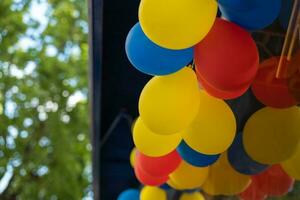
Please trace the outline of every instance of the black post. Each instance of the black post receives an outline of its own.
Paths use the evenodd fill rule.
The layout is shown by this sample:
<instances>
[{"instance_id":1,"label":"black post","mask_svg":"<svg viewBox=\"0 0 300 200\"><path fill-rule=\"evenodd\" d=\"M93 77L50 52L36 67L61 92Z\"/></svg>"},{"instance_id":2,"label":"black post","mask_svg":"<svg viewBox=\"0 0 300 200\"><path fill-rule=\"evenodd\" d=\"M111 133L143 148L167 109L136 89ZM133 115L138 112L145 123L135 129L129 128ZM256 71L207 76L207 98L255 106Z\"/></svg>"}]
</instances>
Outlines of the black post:
<instances>
[{"instance_id":1,"label":"black post","mask_svg":"<svg viewBox=\"0 0 300 200\"><path fill-rule=\"evenodd\" d=\"M90 53L89 51L90 59L90 106L91 120L92 150L92 158L93 162L92 166L93 170L93 184L94 200L100 200L100 154L101 118L101 91L102 67L103 59L102 61L103 51L102 47L103 45L103 0L89 0L89 39Z\"/></svg>"}]
</instances>

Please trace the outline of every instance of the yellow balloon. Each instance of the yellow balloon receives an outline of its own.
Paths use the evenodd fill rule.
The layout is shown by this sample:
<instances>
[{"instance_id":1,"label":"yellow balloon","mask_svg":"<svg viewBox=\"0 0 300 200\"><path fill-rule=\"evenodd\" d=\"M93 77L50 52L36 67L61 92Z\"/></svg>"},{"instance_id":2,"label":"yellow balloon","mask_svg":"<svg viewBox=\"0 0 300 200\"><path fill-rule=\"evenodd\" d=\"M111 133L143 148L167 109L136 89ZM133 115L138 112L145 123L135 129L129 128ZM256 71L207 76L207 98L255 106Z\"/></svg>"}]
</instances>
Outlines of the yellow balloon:
<instances>
[{"instance_id":1,"label":"yellow balloon","mask_svg":"<svg viewBox=\"0 0 300 200\"><path fill-rule=\"evenodd\" d=\"M227 150L232 143L234 139L236 131L236 122L235 117L232 111L228 105L224 101L211 96L203 90L200 93L200 105L197 117L189 127L183 134L183 138L188 145L195 150L203 154L212 155L219 154Z\"/></svg>"},{"instance_id":2,"label":"yellow balloon","mask_svg":"<svg viewBox=\"0 0 300 200\"><path fill-rule=\"evenodd\" d=\"M204 196L199 192L195 192L193 193L183 193L180 198L179 200L205 200Z\"/></svg>"},{"instance_id":3,"label":"yellow balloon","mask_svg":"<svg viewBox=\"0 0 300 200\"><path fill-rule=\"evenodd\" d=\"M180 132L187 128L196 116L199 105L199 91L197 79L194 71L190 68L186 67L177 72L166 76L158 76L153 78L147 83L142 92L139 101L139 108L140 116L147 127L154 132L158 134L172 134Z\"/></svg>"},{"instance_id":4,"label":"yellow balloon","mask_svg":"<svg viewBox=\"0 0 300 200\"><path fill-rule=\"evenodd\" d=\"M132 167L134 167L136 158L137 149L135 148L133 148L130 154L130 163Z\"/></svg>"},{"instance_id":5,"label":"yellow balloon","mask_svg":"<svg viewBox=\"0 0 300 200\"><path fill-rule=\"evenodd\" d=\"M282 163L281 164L281 165L286 173L290 176L294 178L299 181L300 181L300 146L299 144L296 152L295 152L291 158L287 160Z\"/></svg>"},{"instance_id":6,"label":"yellow balloon","mask_svg":"<svg viewBox=\"0 0 300 200\"><path fill-rule=\"evenodd\" d=\"M157 187L145 186L141 191L140 196L140 200L167 200L167 195L165 191L164 190Z\"/></svg>"},{"instance_id":7,"label":"yellow balloon","mask_svg":"<svg viewBox=\"0 0 300 200\"><path fill-rule=\"evenodd\" d=\"M136 122L138 118L136 118L132 121L131 126L131 132L133 132L133 129Z\"/></svg>"},{"instance_id":8,"label":"yellow balloon","mask_svg":"<svg viewBox=\"0 0 300 200\"><path fill-rule=\"evenodd\" d=\"M141 118L138 118L135 124L133 131L133 139L137 149L144 154L151 157L158 157L166 155L176 149L182 139L182 137L180 133L169 135L162 135L156 134L154 133L145 126Z\"/></svg>"},{"instance_id":9,"label":"yellow balloon","mask_svg":"<svg viewBox=\"0 0 300 200\"><path fill-rule=\"evenodd\" d=\"M210 167L210 171L209 175L202 188L207 193L211 195L229 195L229 196L238 194L242 192L248 187L251 182L251 180L250 176L247 176L239 173L232 168L229 163L227 157L227 153L223 153L225 154L222 154L219 160Z\"/></svg>"},{"instance_id":10,"label":"yellow balloon","mask_svg":"<svg viewBox=\"0 0 300 200\"><path fill-rule=\"evenodd\" d=\"M155 43L163 47L171 49L182 49L194 46L194 45L202 40L207 34L213 25L216 18L217 10L217 1L213 0L142 0L139 9L139 20L145 34Z\"/></svg>"},{"instance_id":11,"label":"yellow balloon","mask_svg":"<svg viewBox=\"0 0 300 200\"><path fill-rule=\"evenodd\" d=\"M243 141L246 151L252 159L260 163L269 164L274 164L282 162L290 158L295 152L297 148L300 138L300 110L297 106L285 109L278 109L267 107L260 110L253 114L247 122L244 129Z\"/></svg>"},{"instance_id":12,"label":"yellow balloon","mask_svg":"<svg viewBox=\"0 0 300 200\"><path fill-rule=\"evenodd\" d=\"M207 167L196 167L189 164L184 161L182 161L178 168L172 173L169 176L170 181L176 185L174 186L184 189L194 189L199 187L203 184L207 177L209 172L209 168Z\"/></svg>"},{"instance_id":13,"label":"yellow balloon","mask_svg":"<svg viewBox=\"0 0 300 200\"><path fill-rule=\"evenodd\" d=\"M167 181L167 184L172 188L176 190L186 190L175 183L175 182L170 179Z\"/></svg>"}]
</instances>

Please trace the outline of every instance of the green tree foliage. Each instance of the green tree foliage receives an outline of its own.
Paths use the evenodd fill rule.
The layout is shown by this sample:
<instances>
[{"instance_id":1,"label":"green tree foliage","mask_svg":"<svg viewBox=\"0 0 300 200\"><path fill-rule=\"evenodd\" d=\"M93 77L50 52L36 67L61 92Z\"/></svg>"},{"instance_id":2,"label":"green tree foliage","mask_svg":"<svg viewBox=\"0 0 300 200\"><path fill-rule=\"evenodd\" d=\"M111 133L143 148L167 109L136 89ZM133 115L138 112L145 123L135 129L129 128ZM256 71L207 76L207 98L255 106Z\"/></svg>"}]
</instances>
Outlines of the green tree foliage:
<instances>
[{"instance_id":1,"label":"green tree foliage","mask_svg":"<svg viewBox=\"0 0 300 200\"><path fill-rule=\"evenodd\" d=\"M87 35L88 31L86 0L0 0L0 7L0 193L0 200L19 200L51 199L74 200L84 198L90 191L91 171L90 155L91 147L89 143L88 124L88 107L87 103L88 83L87 65L88 53Z\"/></svg>"}]
</instances>

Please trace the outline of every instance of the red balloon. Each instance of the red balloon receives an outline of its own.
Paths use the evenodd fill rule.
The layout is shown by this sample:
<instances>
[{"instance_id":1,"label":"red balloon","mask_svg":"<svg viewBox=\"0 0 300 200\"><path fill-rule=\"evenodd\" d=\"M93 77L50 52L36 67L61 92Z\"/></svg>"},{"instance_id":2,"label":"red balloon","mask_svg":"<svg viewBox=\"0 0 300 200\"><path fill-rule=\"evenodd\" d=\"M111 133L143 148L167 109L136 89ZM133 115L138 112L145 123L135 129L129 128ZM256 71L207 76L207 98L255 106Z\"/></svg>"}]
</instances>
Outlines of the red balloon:
<instances>
[{"instance_id":1,"label":"red balloon","mask_svg":"<svg viewBox=\"0 0 300 200\"><path fill-rule=\"evenodd\" d=\"M288 84L289 90L291 94L295 99L298 102L300 102L300 70L296 72L293 76L289 78Z\"/></svg>"},{"instance_id":2,"label":"red balloon","mask_svg":"<svg viewBox=\"0 0 300 200\"><path fill-rule=\"evenodd\" d=\"M242 200L265 200L267 198L267 194L265 192L261 191L259 187L258 188L256 179L252 179L252 181L251 183L245 191L239 195Z\"/></svg>"},{"instance_id":3,"label":"red balloon","mask_svg":"<svg viewBox=\"0 0 300 200\"><path fill-rule=\"evenodd\" d=\"M219 90L215 88L205 80L203 78L199 73L197 77L200 84L205 90L206 92L212 96L227 100L229 99L233 99L240 96L246 92L250 86L250 84L245 85L244 88L239 89L241 90L231 91L225 91Z\"/></svg>"},{"instance_id":4,"label":"red balloon","mask_svg":"<svg viewBox=\"0 0 300 200\"><path fill-rule=\"evenodd\" d=\"M288 78L288 84L289 90L290 92L297 102L300 102L300 51L299 49L291 59L290 63L288 67L288 74L290 75Z\"/></svg>"},{"instance_id":5,"label":"red balloon","mask_svg":"<svg viewBox=\"0 0 300 200\"><path fill-rule=\"evenodd\" d=\"M136 159L136 161L141 168L150 175L153 176L158 177L167 176L175 170L179 165L182 159L175 149L174 151L164 156L160 157L150 157L143 154L141 152L137 152Z\"/></svg>"},{"instance_id":6,"label":"red balloon","mask_svg":"<svg viewBox=\"0 0 300 200\"><path fill-rule=\"evenodd\" d=\"M277 79L276 74L280 57L273 57L261 63L256 77L254 81L252 86L252 90L257 99L267 106L278 108L287 108L292 106L297 105L297 101L291 92L289 86L289 78L283 78ZM289 64L286 61L285 65L287 68Z\"/></svg>"},{"instance_id":7,"label":"red balloon","mask_svg":"<svg viewBox=\"0 0 300 200\"><path fill-rule=\"evenodd\" d=\"M257 72L259 61L258 51L254 41L249 33L235 24L222 19L216 19L214 26L205 38L199 43L195 47L194 55L197 75L202 77L208 83L216 89L225 92L230 91L228 92L244 91L245 87L249 87L253 80ZM223 98L222 96L218 96L216 97Z\"/></svg>"},{"instance_id":8,"label":"red balloon","mask_svg":"<svg viewBox=\"0 0 300 200\"><path fill-rule=\"evenodd\" d=\"M288 193L292 188L294 183L294 179L288 176L284 171L280 165L274 165L261 174L252 177L256 182L258 188L263 192L271 196L277 197L282 196Z\"/></svg>"},{"instance_id":9,"label":"red balloon","mask_svg":"<svg viewBox=\"0 0 300 200\"><path fill-rule=\"evenodd\" d=\"M136 163L134 168L135 174L140 183L144 184L142 185L155 186L159 186L167 182L168 180L168 176L156 177L150 175L146 172L142 170L138 164Z\"/></svg>"}]
</instances>

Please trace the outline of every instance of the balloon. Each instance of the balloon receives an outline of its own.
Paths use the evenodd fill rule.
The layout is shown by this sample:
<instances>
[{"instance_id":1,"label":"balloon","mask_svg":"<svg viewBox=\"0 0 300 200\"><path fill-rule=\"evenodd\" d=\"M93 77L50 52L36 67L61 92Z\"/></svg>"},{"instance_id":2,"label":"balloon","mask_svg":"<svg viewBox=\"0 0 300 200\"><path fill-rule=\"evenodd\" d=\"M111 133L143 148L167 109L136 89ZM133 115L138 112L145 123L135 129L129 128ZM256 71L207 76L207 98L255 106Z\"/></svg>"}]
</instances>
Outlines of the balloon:
<instances>
[{"instance_id":1,"label":"balloon","mask_svg":"<svg viewBox=\"0 0 300 200\"><path fill-rule=\"evenodd\" d=\"M288 84L290 93L291 93L297 102L300 102L300 69L298 72L293 75L293 76L289 78Z\"/></svg>"},{"instance_id":2,"label":"balloon","mask_svg":"<svg viewBox=\"0 0 300 200\"><path fill-rule=\"evenodd\" d=\"M163 48L157 45L147 38L143 32L139 23L137 23L130 31L127 37L126 42L126 50L127 56L130 61L134 67L144 73L152 75L164 75L176 72L187 65L192 61L193 57L193 49L191 48L186 49L182 50L172 50Z\"/></svg>"},{"instance_id":3,"label":"balloon","mask_svg":"<svg viewBox=\"0 0 300 200\"><path fill-rule=\"evenodd\" d=\"M240 11L233 8L226 7L221 5L219 7L222 14L222 17L229 20L229 21L233 22L246 29L251 30L257 30L262 29L266 27L272 23L279 15L281 7L281 0L251 0L253 1L254 7L250 9Z\"/></svg>"},{"instance_id":4,"label":"balloon","mask_svg":"<svg viewBox=\"0 0 300 200\"><path fill-rule=\"evenodd\" d=\"M180 132L187 128L194 119L196 117L199 106L199 89L196 76L193 70L186 67L181 70L171 75L154 77L145 86L141 94L139 102L139 111L144 123L149 129L158 134L172 134Z\"/></svg>"},{"instance_id":5,"label":"balloon","mask_svg":"<svg viewBox=\"0 0 300 200\"><path fill-rule=\"evenodd\" d=\"M288 192L292 187L294 183L294 180L287 175L283 170L280 165L273 165L273 166L263 173L259 175L253 177L253 179L258 179L256 180L257 184L257 187L262 191L269 195L269 196L278 197L282 196L288 193Z\"/></svg>"},{"instance_id":6,"label":"balloon","mask_svg":"<svg viewBox=\"0 0 300 200\"><path fill-rule=\"evenodd\" d=\"M232 9L241 11L248 10L254 8L255 5L253 0L218 0L219 5L224 6L222 7L227 7Z\"/></svg>"},{"instance_id":7,"label":"balloon","mask_svg":"<svg viewBox=\"0 0 300 200\"><path fill-rule=\"evenodd\" d=\"M204 80L212 87L220 91L224 92L237 93L232 97L235 98L243 94L251 84L257 72L259 59L258 52L256 45L250 34L238 26L222 19L217 19L212 29L206 37L199 43L195 46L194 55L198 79ZM218 95L217 98L223 98L223 95Z\"/></svg>"},{"instance_id":8,"label":"balloon","mask_svg":"<svg viewBox=\"0 0 300 200\"><path fill-rule=\"evenodd\" d=\"M166 155L172 152L180 143L182 139L182 137L180 133L171 135L161 135L154 133L147 128L144 124L141 118L138 118L135 124L135 126L133 132L133 139L137 149L144 154L151 157L158 157Z\"/></svg>"},{"instance_id":9,"label":"balloon","mask_svg":"<svg viewBox=\"0 0 300 200\"><path fill-rule=\"evenodd\" d=\"M172 173L169 176L169 180L170 178L171 182L175 183L175 187L178 187L184 189L194 189L199 187L203 184L207 177L209 172L209 168L207 167L195 167L189 164L184 161L182 161L178 168Z\"/></svg>"},{"instance_id":10,"label":"balloon","mask_svg":"<svg viewBox=\"0 0 300 200\"><path fill-rule=\"evenodd\" d=\"M300 103L300 64L299 66L300 60L300 50L298 50L291 59L289 63L289 65L287 69L289 77L288 78L288 85L289 91L298 103L299 101Z\"/></svg>"},{"instance_id":11,"label":"balloon","mask_svg":"<svg viewBox=\"0 0 300 200\"><path fill-rule=\"evenodd\" d=\"M167 195L165 191L164 190L157 187L154 187L146 186L141 190L140 199L141 200L167 200Z\"/></svg>"},{"instance_id":12,"label":"balloon","mask_svg":"<svg viewBox=\"0 0 300 200\"><path fill-rule=\"evenodd\" d=\"M135 189L129 189L124 191L118 196L117 200L139 200L140 198L140 191Z\"/></svg>"},{"instance_id":13,"label":"balloon","mask_svg":"<svg viewBox=\"0 0 300 200\"><path fill-rule=\"evenodd\" d=\"M265 200L267 198L267 194L265 192L261 191L259 187L257 185L257 180L253 178L251 183L246 190L239 195L242 200Z\"/></svg>"},{"instance_id":14,"label":"balloon","mask_svg":"<svg viewBox=\"0 0 300 200\"><path fill-rule=\"evenodd\" d=\"M167 182L168 185L172 188L176 190L184 190L184 188L174 182L173 180L169 179Z\"/></svg>"},{"instance_id":15,"label":"balloon","mask_svg":"<svg viewBox=\"0 0 300 200\"><path fill-rule=\"evenodd\" d=\"M271 107L278 108L287 108L293 106L297 104L297 102L289 90L288 83L288 79L285 78L281 79L276 79L276 73L279 62L280 57L273 57L263 62L260 66L259 70L255 79L252 85L252 90L257 99L264 104Z\"/></svg>"},{"instance_id":16,"label":"balloon","mask_svg":"<svg viewBox=\"0 0 300 200\"><path fill-rule=\"evenodd\" d=\"M215 155L208 155L202 154L190 148L183 140L177 148L178 153L179 153L183 160L192 165L198 167L205 167L210 165L217 161L218 157L219 159L219 154Z\"/></svg>"},{"instance_id":17,"label":"balloon","mask_svg":"<svg viewBox=\"0 0 300 200\"><path fill-rule=\"evenodd\" d=\"M200 84L205 90L206 92L212 96L222 99L227 100L231 99L235 99L235 98L240 96L245 93L248 89L249 88L249 84L245 85L246 86L240 89L241 90L227 91L223 91L219 89L216 88L209 83L198 73L197 76L198 80Z\"/></svg>"},{"instance_id":18,"label":"balloon","mask_svg":"<svg viewBox=\"0 0 300 200\"><path fill-rule=\"evenodd\" d=\"M244 129L243 141L246 151L251 158L256 161L260 163L267 164L274 164L282 162L290 158L295 152L297 148L300 138L300 110L297 106L285 109L278 109L267 107L260 110L253 114L247 122Z\"/></svg>"},{"instance_id":19,"label":"balloon","mask_svg":"<svg viewBox=\"0 0 300 200\"><path fill-rule=\"evenodd\" d=\"M184 193L181 195L179 200L205 200L204 196L200 193L198 192L195 192L191 193Z\"/></svg>"},{"instance_id":20,"label":"balloon","mask_svg":"<svg viewBox=\"0 0 300 200\"><path fill-rule=\"evenodd\" d=\"M162 176L158 177L152 176L146 172L136 163L136 167L135 165L134 170L136 177L139 181L141 183L144 185L153 186L159 186L167 182L168 180L168 176Z\"/></svg>"},{"instance_id":21,"label":"balloon","mask_svg":"<svg viewBox=\"0 0 300 200\"><path fill-rule=\"evenodd\" d=\"M134 166L136 161L136 157L137 149L135 148L133 148L130 154L130 163L133 168Z\"/></svg>"},{"instance_id":22,"label":"balloon","mask_svg":"<svg viewBox=\"0 0 300 200\"><path fill-rule=\"evenodd\" d=\"M296 180L300 180L300 145L298 145L297 151L294 153L292 157L282 163L281 164L281 165L286 173L290 176L296 179Z\"/></svg>"},{"instance_id":23,"label":"balloon","mask_svg":"<svg viewBox=\"0 0 300 200\"><path fill-rule=\"evenodd\" d=\"M247 188L251 181L249 176L241 174L235 171L230 165L227 159L227 155L226 153L221 155L220 159L214 164L210 167L210 171L209 175L204 184L202 187L205 192L211 195L229 195L229 196L238 194L242 192Z\"/></svg>"},{"instance_id":24,"label":"balloon","mask_svg":"<svg viewBox=\"0 0 300 200\"><path fill-rule=\"evenodd\" d=\"M204 38L211 28L217 15L217 2L209 0L163 0L165 1L157 0L142 0L139 9L139 20L145 34L155 43L163 47L171 49L183 49L188 48L194 45Z\"/></svg>"},{"instance_id":25,"label":"balloon","mask_svg":"<svg viewBox=\"0 0 300 200\"><path fill-rule=\"evenodd\" d=\"M150 157L145 155L140 152L137 153L137 161L142 169L149 174L153 176L167 176L177 168L182 160L180 156L175 149L174 151L164 156L160 157Z\"/></svg>"},{"instance_id":26,"label":"balloon","mask_svg":"<svg viewBox=\"0 0 300 200\"><path fill-rule=\"evenodd\" d=\"M214 155L219 154L227 150L232 143L234 139L236 130L236 124L235 117L233 113L227 104L223 101L219 99L212 97L202 90L200 93L200 105L197 117L191 125L187 130L183 132L183 138L186 143L194 150L203 154L210 155Z\"/></svg>"},{"instance_id":27,"label":"balloon","mask_svg":"<svg viewBox=\"0 0 300 200\"><path fill-rule=\"evenodd\" d=\"M254 175L262 172L268 168L268 165L261 164L257 162L250 158L248 154L246 153L244 148L243 141L242 133L238 133L233 143L229 149L228 152L228 159L231 165L234 169L240 173L248 175Z\"/></svg>"},{"instance_id":28,"label":"balloon","mask_svg":"<svg viewBox=\"0 0 300 200\"><path fill-rule=\"evenodd\" d=\"M198 189L186 189L183 187L174 182L173 180L169 179L167 183L169 186L175 190L179 190L185 192L198 191Z\"/></svg>"}]
</instances>

